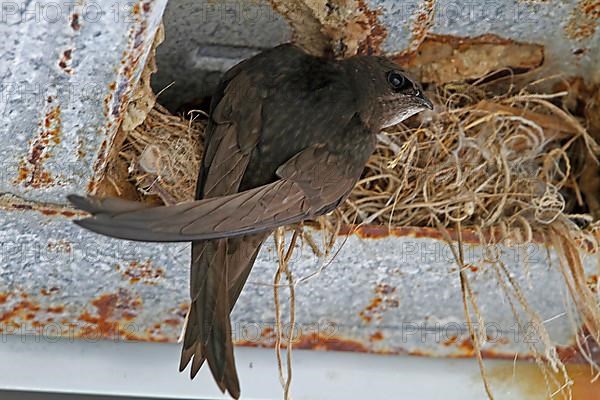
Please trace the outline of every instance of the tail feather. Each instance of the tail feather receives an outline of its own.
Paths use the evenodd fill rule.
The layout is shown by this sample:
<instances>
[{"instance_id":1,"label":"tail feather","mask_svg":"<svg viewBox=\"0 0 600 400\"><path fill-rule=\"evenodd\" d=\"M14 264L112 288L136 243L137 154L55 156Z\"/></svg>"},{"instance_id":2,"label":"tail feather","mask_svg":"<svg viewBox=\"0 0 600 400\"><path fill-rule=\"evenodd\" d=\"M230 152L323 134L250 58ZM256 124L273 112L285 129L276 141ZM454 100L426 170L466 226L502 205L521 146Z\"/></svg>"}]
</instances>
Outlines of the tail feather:
<instances>
[{"instance_id":1,"label":"tail feather","mask_svg":"<svg viewBox=\"0 0 600 400\"><path fill-rule=\"evenodd\" d=\"M217 384L223 392L228 391L232 397L238 398L240 394L239 382L235 366L231 327L229 315L242 290L263 241L269 233L236 238L197 242L192 242L192 266L190 288L192 302L188 316L179 368L182 372L191 361L190 377L194 378L205 361L206 361Z\"/></svg>"}]
</instances>

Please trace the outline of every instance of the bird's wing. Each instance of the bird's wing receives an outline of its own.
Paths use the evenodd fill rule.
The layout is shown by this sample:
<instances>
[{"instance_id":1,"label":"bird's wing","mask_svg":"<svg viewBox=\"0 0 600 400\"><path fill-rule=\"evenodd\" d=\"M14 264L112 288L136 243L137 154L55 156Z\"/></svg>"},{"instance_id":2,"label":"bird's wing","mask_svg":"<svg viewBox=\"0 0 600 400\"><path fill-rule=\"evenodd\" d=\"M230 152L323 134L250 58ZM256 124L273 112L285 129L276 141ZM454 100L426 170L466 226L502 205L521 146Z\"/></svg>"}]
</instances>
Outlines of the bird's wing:
<instances>
[{"instance_id":1,"label":"bird's wing","mask_svg":"<svg viewBox=\"0 0 600 400\"><path fill-rule=\"evenodd\" d=\"M339 156L332 154L323 145L315 145L306 149L279 167L276 174L281 178L272 183L238 193L182 203L173 206L143 207L140 203L112 198L104 199L72 195L68 198L76 207L91 213L92 217L76 221L78 225L98 233L118 238L131 240L165 242L208 240L262 232L328 212L337 206L351 190L358 177L355 169Z\"/></svg>"}]
</instances>

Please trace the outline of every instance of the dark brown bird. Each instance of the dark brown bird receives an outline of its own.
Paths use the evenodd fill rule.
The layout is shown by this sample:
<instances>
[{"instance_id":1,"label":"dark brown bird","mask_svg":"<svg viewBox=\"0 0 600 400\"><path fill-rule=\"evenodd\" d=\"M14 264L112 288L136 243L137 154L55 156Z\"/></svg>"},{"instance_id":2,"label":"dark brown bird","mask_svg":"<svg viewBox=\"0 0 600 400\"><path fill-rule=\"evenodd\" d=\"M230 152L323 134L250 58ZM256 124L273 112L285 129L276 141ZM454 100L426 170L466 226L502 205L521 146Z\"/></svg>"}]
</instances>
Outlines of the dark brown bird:
<instances>
[{"instance_id":1,"label":"dark brown bird","mask_svg":"<svg viewBox=\"0 0 600 400\"><path fill-rule=\"evenodd\" d=\"M205 142L205 150L197 185L196 200L171 206L149 207L141 203L112 198L100 199L71 195L68 199L77 207L90 213L92 217L76 221L81 226L101 234L128 240L167 242L192 241L191 282L191 305L185 330L180 371L192 361L191 375L192 379L206 360L220 389L238 399L240 391L234 358L229 315L245 283L262 243L276 227L310 219L334 210L346 199L359 177L376 144L376 136L382 128L396 124L412 115L432 106L417 83L406 76L399 66L382 57L360 56L338 61L310 56L294 45L286 44L264 52L238 64L224 75L212 100Z\"/></svg>"}]
</instances>

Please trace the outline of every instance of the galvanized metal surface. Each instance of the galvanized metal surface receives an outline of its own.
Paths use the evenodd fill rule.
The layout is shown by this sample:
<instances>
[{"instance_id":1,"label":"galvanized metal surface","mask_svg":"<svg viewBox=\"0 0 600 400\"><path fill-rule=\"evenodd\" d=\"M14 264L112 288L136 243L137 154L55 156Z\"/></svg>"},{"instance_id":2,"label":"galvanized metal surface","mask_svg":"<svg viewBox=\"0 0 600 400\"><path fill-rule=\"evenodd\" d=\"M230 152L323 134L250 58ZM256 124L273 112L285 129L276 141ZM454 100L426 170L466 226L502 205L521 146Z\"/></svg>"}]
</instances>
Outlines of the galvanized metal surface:
<instances>
[{"instance_id":1,"label":"galvanized metal surface","mask_svg":"<svg viewBox=\"0 0 600 400\"><path fill-rule=\"evenodd\" d=\"M3 140L0 156L0 192L11 193L26 199L46 202L65 203L65 193L86 191L88 186L103 168L107 152L124 112L130 92L139 77L167 0L131 2L115 2L106 0L90 3L8 0L3 2L0 14L0 34L3 38L0 62L0 136Z\"/></svg>"},{"instance_id":2,"label":"galvanized metal surface","mask_svg":"<svg viewBox=\"0 0 600 400\"><path fill-rule=\"evenodd\" d=\"M47 337L56 336L175 342L178 338L187 308L189 245L137 243L114 240L83 231L64 216L49 218L40 212L28 210L19 212L3 212L4 229L0 235L2 258L0 265L0 331L13 334L26 334ZM297 247L291 266L297 279L309 276L324 266L323 271L297 286L296 311L297 328L292 337L297 348L460 356L473 355L473 349L465 326L459 279L450 249L433 229L407 229L383 236L378 227L338 239L334 260L320 260L307 245ZM515 248L499 247L504 262L515 280L522 283L525 297L544 320L553 340L564 346L573 346L573 327L565 307L566 289L557 267L558 261L553 251L547 261L544 246L530 245ZM484 248L470 244L466 249L467 261L472 267L469 273L488 332L487 355L499 357L513 357L515 353L528 354L528 344L539 339L531 324L517 325L492 269L482 261ZM270 241L261 251L249 281L233 313L233 335L238 344L252 346L273 346L275 325L272 281L277 259ZM597 272L597 258L588 256L586 263L590 273Z\"/></svg>"}]
</instances>

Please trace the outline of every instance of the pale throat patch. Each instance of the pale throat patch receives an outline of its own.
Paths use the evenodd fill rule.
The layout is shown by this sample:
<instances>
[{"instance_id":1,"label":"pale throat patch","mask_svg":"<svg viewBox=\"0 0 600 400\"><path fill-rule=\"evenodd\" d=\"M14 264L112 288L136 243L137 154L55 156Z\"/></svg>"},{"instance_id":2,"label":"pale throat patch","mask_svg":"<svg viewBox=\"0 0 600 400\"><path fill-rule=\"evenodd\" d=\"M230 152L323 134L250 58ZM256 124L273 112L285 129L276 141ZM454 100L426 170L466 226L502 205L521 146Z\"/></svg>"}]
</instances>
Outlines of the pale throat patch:
<instances>
[{"instance_id":1,"label":"pale throat patch","mask_svg":"<svg viewBox=\"0 0 600 400\"><path fill-rule=\"evenodd\" d=\"M416 107L412 108L405 109L386 116L386 119L383 125L383 128L389 127L395 125L416 114L423 110L423 108Z\"/></svg>"}]
</instances>

